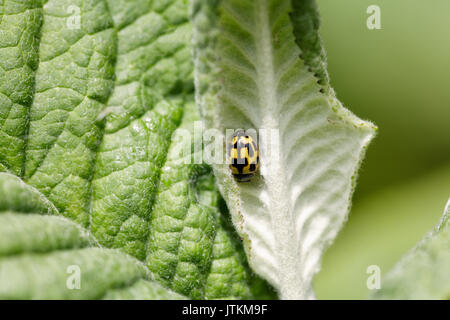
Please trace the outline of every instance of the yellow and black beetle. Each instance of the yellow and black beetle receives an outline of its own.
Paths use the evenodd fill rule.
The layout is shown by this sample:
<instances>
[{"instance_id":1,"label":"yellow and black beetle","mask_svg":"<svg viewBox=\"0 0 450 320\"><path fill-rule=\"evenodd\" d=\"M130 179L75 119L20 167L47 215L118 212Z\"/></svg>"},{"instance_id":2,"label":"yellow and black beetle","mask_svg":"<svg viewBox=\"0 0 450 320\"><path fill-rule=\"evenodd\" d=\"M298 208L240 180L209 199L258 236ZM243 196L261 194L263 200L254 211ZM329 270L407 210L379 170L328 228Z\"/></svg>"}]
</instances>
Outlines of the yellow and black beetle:
<instances>
[{"instance_id":1,"label":"yellow and black beetle","mask_svg":"<svg viewBox=\"0 0 450 320\"><path fill-rule=\"evenodd\" d=\"M239 130L233 134L228 145L228 152L230 167L234 176L236 177L238 181L243 182L250 181L251 177L256 173L259 167L259 152L258 147L253 138L242 130Z\"/></svg>"}]
</instances>

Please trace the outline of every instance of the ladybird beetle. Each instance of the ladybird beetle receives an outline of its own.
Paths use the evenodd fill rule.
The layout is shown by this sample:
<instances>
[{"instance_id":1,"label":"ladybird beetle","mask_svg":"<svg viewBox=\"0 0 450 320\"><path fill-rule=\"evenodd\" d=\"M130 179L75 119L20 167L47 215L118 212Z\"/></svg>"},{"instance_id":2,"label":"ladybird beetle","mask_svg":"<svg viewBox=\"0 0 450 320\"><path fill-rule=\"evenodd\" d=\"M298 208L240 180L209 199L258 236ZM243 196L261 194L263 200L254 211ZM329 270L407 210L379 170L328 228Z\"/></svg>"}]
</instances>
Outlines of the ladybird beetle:
<instances>
[{"instance_id":1,"label":"ladybird beetle","mask_svg":"<svg viewBox=\"0 0 450 320\"><path fill-rule=\"evenodd\" d=\"M250 181L251 177L256 173L259 167L259 152L258 147L253 138L242 130L239 130L232 135L228 147L228 152L230 167L234 176L241 182L245 182Z\"/></svg>"}]
</instances>

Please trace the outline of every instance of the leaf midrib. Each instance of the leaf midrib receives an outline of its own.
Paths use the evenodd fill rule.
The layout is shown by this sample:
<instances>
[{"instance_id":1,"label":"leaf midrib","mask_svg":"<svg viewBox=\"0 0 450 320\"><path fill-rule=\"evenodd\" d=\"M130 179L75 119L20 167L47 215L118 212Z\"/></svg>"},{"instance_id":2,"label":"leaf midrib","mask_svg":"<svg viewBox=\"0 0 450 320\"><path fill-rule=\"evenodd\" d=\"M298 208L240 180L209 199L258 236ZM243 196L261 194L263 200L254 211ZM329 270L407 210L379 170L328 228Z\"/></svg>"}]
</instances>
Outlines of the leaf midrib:
<instances>
[{"instance_id":1,"label":"leaf midrib","mask_svg":"<svg viewBox=\"0 0 450 320\"><path fill-rule=\"evenodd\" d=\"M289 288L303 288L301 278L296 273L299 264L297 256L292 257L289 253L299 251L292 210L289 203L285 202L286 196L290 194L287 184L282 182L288 181L284 171L284 159L270 149L261 160L265 162L261 165L267 167L264 171L265 182L269 194L268 209L270 213L271 225L274 231L276 247L273 253L277 256L278 270L292 270L292 272L279 274L280 291L286 295L282 298L298 297L300 292L289 292ZM263 115L260 127L266 129L279 129L279 118L281 109L277 96L278 81L275 70L271 26L269 19L268 0L259 0L254 7L257 26L255 30L259 31L254 34L256 41L257 64L255 66L257 70L257 85L259 93L259 104ZM272 146L282 146L279 134L274 141L266 141Z\"/></svg>"}]
</instances>

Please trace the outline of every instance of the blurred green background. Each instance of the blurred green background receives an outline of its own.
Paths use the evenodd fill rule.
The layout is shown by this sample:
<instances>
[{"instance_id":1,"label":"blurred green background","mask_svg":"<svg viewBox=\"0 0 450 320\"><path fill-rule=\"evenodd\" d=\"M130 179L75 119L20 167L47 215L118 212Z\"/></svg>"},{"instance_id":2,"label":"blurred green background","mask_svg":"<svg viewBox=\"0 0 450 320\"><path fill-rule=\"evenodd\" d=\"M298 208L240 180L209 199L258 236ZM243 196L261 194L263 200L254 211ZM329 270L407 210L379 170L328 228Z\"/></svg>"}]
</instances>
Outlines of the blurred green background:
<instances>
[{"instance_id":1,"label":"blurred green background","mask_svg":"<svg viewBox=\"0 0 450 320\"><path fill-rule=\"evenodd\" d=\"M373 121L379 128L378 135L369 148L360 175L349 220L335 242L325 254L322 269L315 279L316 297L322 299L366 299L370 292L366 286L367 277L366 270L369 265L378 265L381 269L382 276L438 222L450 193L450 0L425 1L421 0L317 0L322 18L322 36L327 52L331 82L340 100L359 117ZM368 30L366 25L368 5L377 4L381 10L381 30Z\"/></svg>"}]
</instances>

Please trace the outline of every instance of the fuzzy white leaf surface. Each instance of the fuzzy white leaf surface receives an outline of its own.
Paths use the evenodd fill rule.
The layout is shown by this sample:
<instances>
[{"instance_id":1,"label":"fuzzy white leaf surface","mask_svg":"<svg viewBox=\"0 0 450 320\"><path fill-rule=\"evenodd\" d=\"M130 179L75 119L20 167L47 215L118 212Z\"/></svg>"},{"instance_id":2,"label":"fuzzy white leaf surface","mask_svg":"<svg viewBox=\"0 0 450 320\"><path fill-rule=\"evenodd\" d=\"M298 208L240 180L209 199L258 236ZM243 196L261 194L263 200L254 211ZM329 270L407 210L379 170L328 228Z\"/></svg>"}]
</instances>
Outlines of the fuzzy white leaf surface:
<instances>
[{"instance_id":1,"label":"fuzzy white leaf surface","mask_svg":"<svg viewBox=\"0 0 450 320\"><path fill-rule=\"evenodd\" d=\"M192 12L194 35L196 98L207 127L219 129L223 133L228 129L257 129L261 157L261 170L249 183L237 183L226 163L215 165L214 169L220 189L232 214L233 221L245 244L246 251L251 267L277 289L282 299L314 299L312 284L314 274L319 270L323 252L335 238L348 215L357 172L366 148L373 137L376 127L372 124L359 119L342 106L327 83L321 85L310 67L301 58L302 50L295 41L291 17L292 3L288 0L224 0L220 1L194 1ZM277 134L265 136L260 129Z\"/></svg>"}]
</instances>

